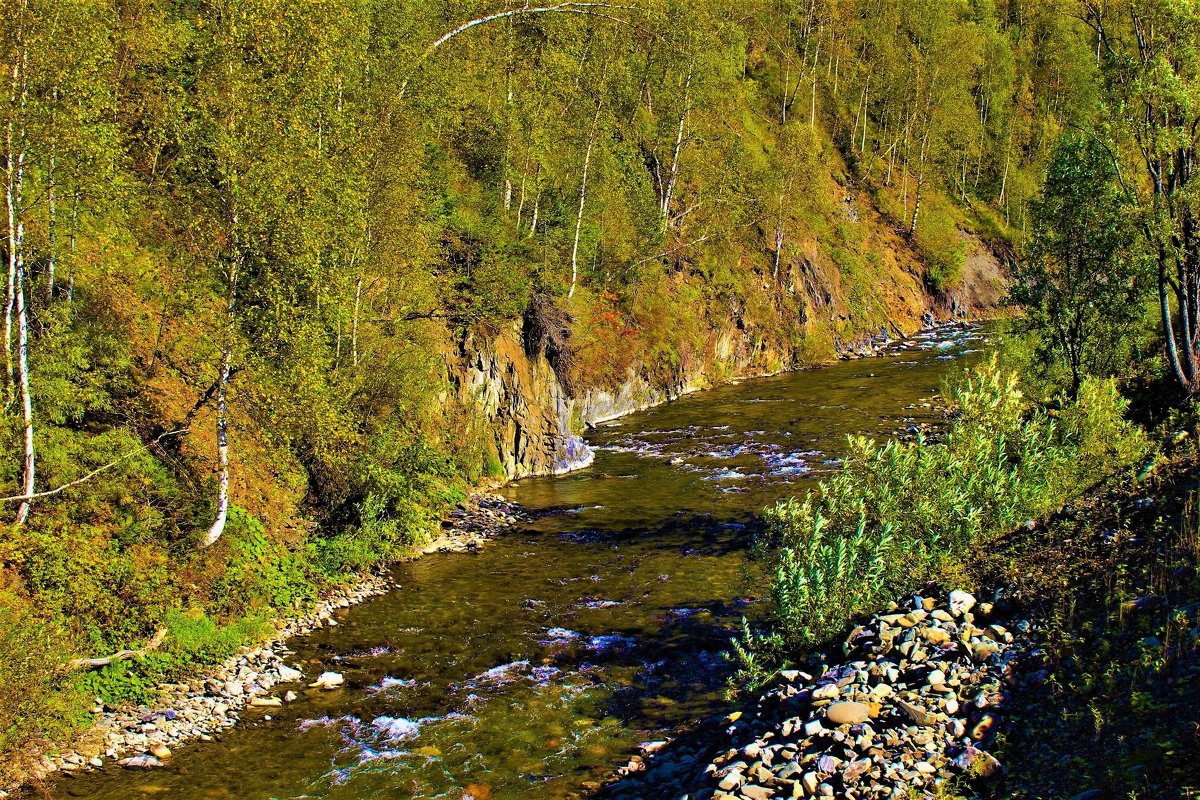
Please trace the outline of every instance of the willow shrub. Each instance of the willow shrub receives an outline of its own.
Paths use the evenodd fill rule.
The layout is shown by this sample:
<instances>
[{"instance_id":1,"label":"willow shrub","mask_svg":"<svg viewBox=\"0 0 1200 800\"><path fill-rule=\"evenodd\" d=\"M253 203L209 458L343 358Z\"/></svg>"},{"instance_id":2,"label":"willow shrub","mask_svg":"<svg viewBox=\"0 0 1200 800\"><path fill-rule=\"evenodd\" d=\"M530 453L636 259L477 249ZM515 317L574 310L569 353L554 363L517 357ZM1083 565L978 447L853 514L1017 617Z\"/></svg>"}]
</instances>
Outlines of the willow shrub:
<instances>
[{"instance_id":1,"label":"willow shrub","mask_svg":"<svg viewBox=\"0 0 1200 800\"><path fill-rule=\"evenodd\" d=\"M1149 450L1145 433L1122 418L1126 404L1110 381L1088 381L1076 400L1055 414L1025 402L1015 376L1004 374L993 361L971 370L947 392L957 412L942 441L887 442L881 445L868 438L852 437L843 467L801 500L786 500L765 512L767 552L773 566L774 627L768 635L748 636L735 646L745 673L758 672L769 655L782 656L818 645L842 630L855 615L880 608L890 600L926 582L974 548L1030 519L1054 510L1098 481L1131 467Z\"/></svg>"}]
</instances>

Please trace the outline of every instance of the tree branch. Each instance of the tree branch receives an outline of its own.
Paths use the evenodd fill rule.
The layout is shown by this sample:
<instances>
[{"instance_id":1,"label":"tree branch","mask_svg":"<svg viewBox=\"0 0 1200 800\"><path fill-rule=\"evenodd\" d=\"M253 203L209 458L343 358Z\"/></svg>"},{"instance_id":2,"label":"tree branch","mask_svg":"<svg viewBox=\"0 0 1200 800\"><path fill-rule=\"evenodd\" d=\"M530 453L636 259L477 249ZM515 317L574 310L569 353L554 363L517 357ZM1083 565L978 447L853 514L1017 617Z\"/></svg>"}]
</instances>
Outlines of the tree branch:
<instances>
[{"instance_id":1,"label":"tree branch","mask_svg":"<svg viewBox=\"0 0 1200 800\"><path fill-rule=\"evenodd\" d=\"M93 658L83 658L75 659L67 663L66 668L71 671L86 668L99 668L119 661L130 660L141 657L158 648L166 638L167 630L164 626L156 630L154 635L143 648L134 650L126 649L105 657Z\"/></svg>"},{"instance_id":2,"label":"tree branch","mask_svg":"<svg viewBox=\"0 0 1200 800\"><path fill-rule=\"evenodd\" d=\"M639 27L626 20L606 13L600 9L637 10L637 6L616 6L602 2L578 2L574 0L569 0L555 5L538 7L524 6L520 8L505 10L473 19L458 26L437 39L411 64L411 70L415 71L443 44L474 27L498 20L519 16L530 16L553 13L572 13L603 18L621 24L636 28ZM399 98L404 98L410 78L405 78L400 87Z\"/></svg>"},{"instance_id":3,"label":"tree branch","mask_svg":"<svg viewBox=\"0 0 1200 800\"><path fill-rule=\"evenodd\" d=\"M141 448L131 450L112 461L88 473L80 478L46 491L14 496L0 497L0 502L8 502L27 501L56 495L68 489L82 484L105 471L141 452ZM151 441L150 445L156 444L166 437L187 433L186 428L163 433Z\"/></svg>"},{"instance_id":4,"label":"tree branch","mask_svg":"<svg viewBox=\"0 0 1200 800\"><path fill-rule=\"evenodd\" d=\"M660 253L644 258L634 263L632 266L636 267L648 262L667 256L684 249L706 241L711 237L708 233L694 240L683 244L681 244Z\"/></svg>"}]
</instances>

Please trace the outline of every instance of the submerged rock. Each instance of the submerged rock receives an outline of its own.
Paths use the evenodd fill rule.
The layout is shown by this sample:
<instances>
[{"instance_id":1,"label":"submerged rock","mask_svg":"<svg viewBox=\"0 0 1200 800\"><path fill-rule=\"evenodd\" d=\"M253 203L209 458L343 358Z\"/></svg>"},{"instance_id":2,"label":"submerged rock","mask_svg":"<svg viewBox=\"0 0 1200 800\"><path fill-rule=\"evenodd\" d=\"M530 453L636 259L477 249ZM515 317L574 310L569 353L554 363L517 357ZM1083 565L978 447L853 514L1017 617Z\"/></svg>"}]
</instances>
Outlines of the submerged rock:
<instances>
[{"instance_id":1,"label":"submerged rock","mask_svg":"<svg viewBox=\"0 0 1200 800\"><path fill-rule=\"evenodd\" d=\"M309 684L309 688L332 689L342 686L344 683L344 677L340 673L328 671L322 673L313 683Z\"/></svg>"}]
</instances>

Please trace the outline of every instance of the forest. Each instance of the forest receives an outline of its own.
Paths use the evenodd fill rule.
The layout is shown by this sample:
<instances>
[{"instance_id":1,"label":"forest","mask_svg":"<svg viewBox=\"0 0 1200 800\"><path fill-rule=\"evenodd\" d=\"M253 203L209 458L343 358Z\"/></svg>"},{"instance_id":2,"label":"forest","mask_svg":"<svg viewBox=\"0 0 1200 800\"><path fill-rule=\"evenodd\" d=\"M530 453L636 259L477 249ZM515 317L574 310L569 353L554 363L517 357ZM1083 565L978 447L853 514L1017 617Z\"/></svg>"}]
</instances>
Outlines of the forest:
<instances>
[{"instance_id":1,"label":"forest","mask_svg":"<svg viewBox=\"0 0 1200 800\"><path fill-rule=\"evenodd\" d=\"M0 758L14 764L87 725L93 703L145 702L155 686L227 657L336 586L409 555L476 486L507 478L488 422L453 386L451 365L479 338L523 334L530 357L546 358L568 395L618 387L632 374L657 387L720 371L710 334L730 325L778 371L823 365L878 335L915 332L912 290L941 317L960 315L982 260L1009 276L1006 299L970 312L1007 318L999 364L1020 374L1028 407L1008 404L1003 378L982 378L1008 415L991 427L963 428L941 472L847 475L864 486L933 481L921 514L881 509L864 522L856 487L835 488L821 503L768 510L779 626L743 639L748 684L908 587L883 582L842 608L807 570L832 532L910 530L928 576L984 538L1055 510L1103 481L1141 467L1162 425L1185 427L1200 380L1200 235L1193 175L1200 133L1200 9L1182 0L638 0L502 4L461 0L7 0L0 24L0 162L5 200L5 370L0 423L0 649L21 656L0 664ZM938 496L960 466L1018 445L1046 460L989 476L993 495ZM163 628L167 643L150 657L87 672L60 665L143 644ZM929 533L915 518L954 519L965 496L985 512L952 532ZM914 558L864 541L861 558Z\"/></svg>"}]
</instances>

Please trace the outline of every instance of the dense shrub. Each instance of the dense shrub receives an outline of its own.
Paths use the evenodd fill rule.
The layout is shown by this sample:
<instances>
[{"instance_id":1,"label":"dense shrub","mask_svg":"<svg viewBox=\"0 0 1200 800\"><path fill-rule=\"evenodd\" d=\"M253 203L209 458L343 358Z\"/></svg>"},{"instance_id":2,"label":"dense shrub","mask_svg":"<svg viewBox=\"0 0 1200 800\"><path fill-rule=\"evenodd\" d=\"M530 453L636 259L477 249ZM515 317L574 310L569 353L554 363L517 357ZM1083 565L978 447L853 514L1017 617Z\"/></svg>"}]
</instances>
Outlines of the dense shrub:
<instances>
[{"instance_id":1,"label":"dense shrub","mask_svg":"<svg viewBox=\"0 0 1200 800\"><path fill-rule=\"evenodd\" d=\"M64 672L58 667L65 661L68 650L63 632L35 615L25 599L0 587L0 652L4 652L4 669L0 671L0 754L15 752L29 741L61 735L71 724L71 709L78 706L77 691L66 681Z\"/></svg>"},{"instance_id":2,"label":"dense shrub","mask_svg":"<svg viewBox=\"0 0 1200 800\"><path fill-rule=\"evenodd\" d=\"M1014 377L1001 372L993 361L973 370L950 390L949 398L958 412L941 443L890 441L880 445L869 439L853 436L843 467L802 500L787 500L766 511L766 548L773 567L774 631L750 640L748 647L784 654L816 645L842 629L853 616L879 607L900 593L911 590L992 537L1060 506L1093 482L1131 466L1147 452L1144 433L1121 418L1126 405L1109 382L1089 381L1056 419L1043 409L1028 407ZM747 645L742 642L743 667L753 672L761 659L746 663Z\"/></svg>"}]
</instances>

